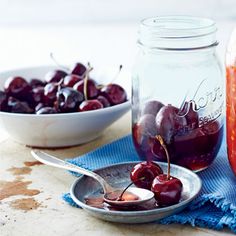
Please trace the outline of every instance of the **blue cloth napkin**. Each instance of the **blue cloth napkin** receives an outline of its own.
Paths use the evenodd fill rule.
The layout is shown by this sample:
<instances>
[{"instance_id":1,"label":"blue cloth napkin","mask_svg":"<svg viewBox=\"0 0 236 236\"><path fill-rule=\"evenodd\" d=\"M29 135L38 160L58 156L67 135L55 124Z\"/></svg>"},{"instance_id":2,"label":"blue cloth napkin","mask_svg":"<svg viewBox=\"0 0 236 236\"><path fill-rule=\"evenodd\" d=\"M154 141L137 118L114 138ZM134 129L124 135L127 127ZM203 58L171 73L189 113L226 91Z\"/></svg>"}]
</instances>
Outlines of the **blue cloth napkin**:
<instances>
[{"instance_id":1,"label":"blue cloth napkin","mask_svg":"<svg viewBox=\"0 0 236 236\"><path fill-rule=\"evenodd\" d=\"M206 227L218 230L222 229L223 227L227 227L236 233L236 190L235 186L236 182L236 178L230 168L227 158L226 144L224 139L220 150L213 164L207 169L199 173L200 178L202 179L203 185L200 195L192 202L190 206L180 213L161 220L159 223L164 224L176 223L185 224L190 224L193 226ZM112 164L129 161L135 161L139 160L133 145L131 135L125 137L104 146L96 150L76 158L68 160L70 162L77 165L91 170ZM76 206L68 193L63 195L64 200L73 206Z\"/></svg>"}]
</instances>

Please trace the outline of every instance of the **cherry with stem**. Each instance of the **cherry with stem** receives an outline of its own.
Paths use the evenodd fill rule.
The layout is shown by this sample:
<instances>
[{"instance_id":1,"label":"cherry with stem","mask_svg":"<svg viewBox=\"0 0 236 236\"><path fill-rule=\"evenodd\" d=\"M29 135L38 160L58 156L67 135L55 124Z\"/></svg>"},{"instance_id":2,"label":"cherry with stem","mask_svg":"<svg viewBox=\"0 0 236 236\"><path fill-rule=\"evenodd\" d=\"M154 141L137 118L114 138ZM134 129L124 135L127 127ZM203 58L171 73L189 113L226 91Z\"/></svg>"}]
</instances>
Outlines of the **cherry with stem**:
<instances>
[{"instance_id":1,"label":"cherry with stem","mask_svg":"<svg viewBox=\"0 0 236 236\"><path fill-rule=\"evenodd\" d=\"M123 65L120 65L119 68L114 77L110 82L109 84L113 84L116 79L117 81L117 77L118 78L123 67ZM100 89L101 89L107 85L98 85L97 88Z\"/></svg>"},{"instance_id":2,"label":"cherry with stem","mask_svg":"<svg viewBox=\"0 0 236 236\"><path fill-rule=\"evenodd\" d=\"M163 139L160 135L157 135L156 138L158 140L165 151L168 164L167 174L161 174L155 177L152 183L152 185L151 189L159 206L168 206L176 204L180 201L182 189L183 189L183 185L181 181L177 178L170 175L170 159L168 151L165 143Z\"/></svg>"}]
</instances>

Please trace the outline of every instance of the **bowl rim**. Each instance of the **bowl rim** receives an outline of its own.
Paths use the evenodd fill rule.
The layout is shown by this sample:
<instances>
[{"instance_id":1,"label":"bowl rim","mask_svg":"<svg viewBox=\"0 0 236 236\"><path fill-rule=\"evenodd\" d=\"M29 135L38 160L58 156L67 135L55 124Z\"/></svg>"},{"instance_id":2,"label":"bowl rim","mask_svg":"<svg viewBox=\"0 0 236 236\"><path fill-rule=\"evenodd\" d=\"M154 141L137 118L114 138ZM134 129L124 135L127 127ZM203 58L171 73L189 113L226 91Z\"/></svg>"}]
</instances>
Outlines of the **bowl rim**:
<instances>
[{"instance_id":1,"label":"bowl rim","mask_svg":"<svg viewBox=\"0 0 236 236\"><path fill-rule=\"evenodd\" d=\"M37 118L45 117L49 118L52 117L54 118L58 116L58 117L75 116L87 116L90 114L92 115L96 113L97 114L101 114L106 113L113 110L117 110L131 108L131 100L129 96L128 95L128 99L126 102L108 107L104 107L103 109L99 109L95 110L80 112L58 113L52 114L37 114L17 113L12 113L8 112L0 111L0 115L18 117L39 117ZM43 68L57 68L59 67L55 65L45 64L46 65L35 66L23 67L19 67L11 69L0 71L0 76L3 74L12 73L10 72L18 71L31 70Z\"/></svg>"}]
</instances>

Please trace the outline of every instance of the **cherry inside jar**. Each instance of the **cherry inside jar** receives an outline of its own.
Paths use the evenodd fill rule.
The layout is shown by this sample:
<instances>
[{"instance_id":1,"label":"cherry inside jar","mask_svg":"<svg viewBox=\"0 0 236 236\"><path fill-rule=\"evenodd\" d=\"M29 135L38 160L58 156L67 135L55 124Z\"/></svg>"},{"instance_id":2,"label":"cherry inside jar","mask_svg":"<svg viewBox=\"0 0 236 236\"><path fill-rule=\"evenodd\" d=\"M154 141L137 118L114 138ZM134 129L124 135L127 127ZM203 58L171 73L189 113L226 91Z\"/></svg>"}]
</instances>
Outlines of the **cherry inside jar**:
<instances>
[{"instance_id":1,"label":"cherry inside jar","mask_svg":"<svg viewBox=\"0 0 236 236\"><path fill-rule=\"evenodd\" d=\"M175 16L166 16L146 19L141 23L140 32L140 36L138 42L140 48L132 76L133 81L132 108L132 134L135 147L140 157L145 160L149 160L166 161L164 151L155 137L159 134L163 139L169 151L171 162L188 168L195 171L199 171L208 167L214 160L219 150L223 135L223 119L222 115L224 102L223 95L223 74L216 55L215 49L218 44L215 38L216 26L213 20L193 17Z\"/></svg>"}]
</instances>

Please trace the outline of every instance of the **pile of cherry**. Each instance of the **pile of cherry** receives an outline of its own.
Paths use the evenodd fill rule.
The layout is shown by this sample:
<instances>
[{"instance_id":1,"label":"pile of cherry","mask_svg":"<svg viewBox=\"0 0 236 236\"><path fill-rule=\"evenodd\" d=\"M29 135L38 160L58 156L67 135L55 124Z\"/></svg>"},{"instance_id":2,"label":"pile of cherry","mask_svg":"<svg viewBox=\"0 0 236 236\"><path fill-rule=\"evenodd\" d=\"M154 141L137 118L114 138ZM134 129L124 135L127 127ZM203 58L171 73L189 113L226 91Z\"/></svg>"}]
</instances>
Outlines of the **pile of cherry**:
<instances>
[{"instance_id":1,"label":"pile of cherry","mask_svg":"<svg viewBox=\"0 0 236 236\"><path fill-rule=\"evenodd\" d=\"M5 82L4 87L4 91L0 91L0 111L15 113L44 114L62 113L81 112L105 108L111 106L123 103L127 100L127 95L125 90L119 84L112 83L105 85L99 85L96 81L89 77L89 72L93 69L89 66L87 67L81 63L76 63L70 72L66 72L61 69L50 71L46 74L44 80L36 79L32 79L28 82L23 78L19 76L10 77Z\"/></svg>"},{"instance_id":2,"label":"pile of cherry","mask_svg":"<svg viewBox=\"0 0 236 236\"><path fill-rule=\"evenodd\" d=\"M130 177L132 182L138 187L147 189L153 192L158 205L159 207L170 206L179 203L181 196L183 185L181 181L177 178L170 175L170 160L168 151L164 142L161 136L157 134L156 138L161 145L164 149L166 154L168 165L167 174L164 174L162 169L157 163L150 161L146 161L139 163L133 167L130 173Z\"/></svg>"}]
</instances>

